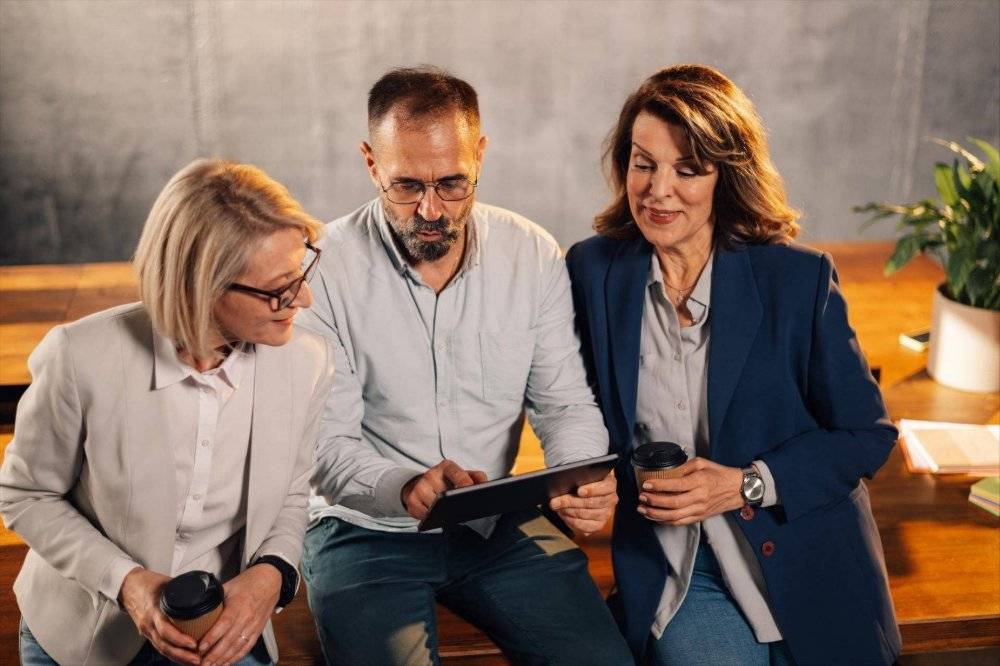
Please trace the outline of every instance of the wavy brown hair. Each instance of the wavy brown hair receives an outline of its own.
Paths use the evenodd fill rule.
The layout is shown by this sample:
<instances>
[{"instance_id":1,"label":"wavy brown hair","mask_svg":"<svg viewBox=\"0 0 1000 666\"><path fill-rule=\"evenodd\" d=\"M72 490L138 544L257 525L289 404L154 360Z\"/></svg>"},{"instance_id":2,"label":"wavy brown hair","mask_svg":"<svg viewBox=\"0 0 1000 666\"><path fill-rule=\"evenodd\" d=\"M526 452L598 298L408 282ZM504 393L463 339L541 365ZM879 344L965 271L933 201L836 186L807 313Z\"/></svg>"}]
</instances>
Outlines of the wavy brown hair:
<instances>
[{"instance_id":1,"label":"wavy brown hair","mask_svg":"<svg viewBox=\"0 0 1000 666\"><path fill-rule=\"evenodd\" d=\"M770 159L764 127L751 102L739 88L717 70L703 65L678 65L663 69L647 79L625 102L615 127L605 142L604 160L614 195L614 201L595 218L594 229L600 235L618 239L636 238L640 232L632 217L626 189L626 179L632 147L632 129L637 116L644 111L684 130L699 172L706 173L708 164L720 171L713 198L716 242L728 247L739 244L788 243L798 234L800 212L789 206L783 181Z\"/></svg>"}]
</instances>

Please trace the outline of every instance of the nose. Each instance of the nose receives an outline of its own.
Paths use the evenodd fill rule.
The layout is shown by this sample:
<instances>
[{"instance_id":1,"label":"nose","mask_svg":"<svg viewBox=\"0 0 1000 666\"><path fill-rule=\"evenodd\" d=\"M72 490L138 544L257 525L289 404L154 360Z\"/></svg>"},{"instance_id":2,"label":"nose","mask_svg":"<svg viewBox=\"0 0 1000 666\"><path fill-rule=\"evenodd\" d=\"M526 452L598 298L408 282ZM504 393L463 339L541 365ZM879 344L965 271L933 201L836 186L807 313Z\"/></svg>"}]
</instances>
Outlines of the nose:
<instances>
[{"instance_id":1,"label":"nose","mask_svg":"<svg viewBox=\"0 0 1000 666\"><path fill-rule=\"evenodd\" d=\"M308 308L312 305L313 299L310 284L304 280L299 291L291 305L300 308Z\"/></svg>"},{"instance_id":2,"label":"nose","mask_svg":"<svg viewBox=\"0 0 1000 666\"><path fill-rule=\"evenodd\" d=\"M435 221L439 219L443 213L443 204L436 191L433 187L427 187L423 197L418 206L418 212L426 221Z\"/></svg>"},{"instance_id":3,"label":"nose","mask_svg":"<svg viewBox=\"0 0 1000 666\"><path fill-rule=\"evenodd\" d=\"M676 178L676 174L674 170L669 168L659 168L651 175L649 187L649 194L656 199L664 199L672 197L675 191Z\"/></svg>"}]
</instances>

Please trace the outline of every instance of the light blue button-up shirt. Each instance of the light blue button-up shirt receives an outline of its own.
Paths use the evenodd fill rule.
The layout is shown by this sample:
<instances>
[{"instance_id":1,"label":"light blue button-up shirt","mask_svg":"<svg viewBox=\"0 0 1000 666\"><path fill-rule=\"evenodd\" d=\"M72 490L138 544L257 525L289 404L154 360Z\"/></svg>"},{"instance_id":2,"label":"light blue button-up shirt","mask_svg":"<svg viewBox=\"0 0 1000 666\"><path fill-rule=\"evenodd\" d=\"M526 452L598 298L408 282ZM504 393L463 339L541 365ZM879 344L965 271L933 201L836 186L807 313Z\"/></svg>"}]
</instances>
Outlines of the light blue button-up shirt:
<instances>
[{"instance_id":1,"label":"light blue button-up shirt","mask_svg":"<svg viewBox=\"0 0 1000 666\"><path fill-rule=\"evenodd\" d=\"M372 530L415 531L417 521L408 516L400 500L401 487L411 478L448 457L466 469L484 471L491 480L510 474L526 414L542 444L548 467L607 453L608 437L585 374L574 327L569 278L558 245L547 232L521 216L493 206L475 203L467 225L466 252L458 273L437 295L404 260L393 240L378 199L326 226L320 245L323 252L312 286L315 305L298 316L297 323L318 331L334 343L337 373L320 428L309 512L313 522L329 514Z\"/></svg>"}]
</instances>

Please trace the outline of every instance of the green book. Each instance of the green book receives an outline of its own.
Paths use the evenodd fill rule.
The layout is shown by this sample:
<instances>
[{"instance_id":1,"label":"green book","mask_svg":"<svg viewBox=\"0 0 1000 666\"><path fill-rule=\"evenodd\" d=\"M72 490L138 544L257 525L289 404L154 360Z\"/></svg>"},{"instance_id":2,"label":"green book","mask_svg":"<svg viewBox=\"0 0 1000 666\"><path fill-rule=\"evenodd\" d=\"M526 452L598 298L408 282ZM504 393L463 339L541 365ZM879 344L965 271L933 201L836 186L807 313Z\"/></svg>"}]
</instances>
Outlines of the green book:
<instances>
[{"instance_id":1,"label":"green book","mask_svg":"<svg viewBox=\"0 0 1000 666\"><path fill-rule=\"evenodd\" d=\"M972 485L970 491L970 495L974 495L990 501L994 503L1000 503L1000 476L993 476L984 478Z\"/></svg>"}]
</instances>

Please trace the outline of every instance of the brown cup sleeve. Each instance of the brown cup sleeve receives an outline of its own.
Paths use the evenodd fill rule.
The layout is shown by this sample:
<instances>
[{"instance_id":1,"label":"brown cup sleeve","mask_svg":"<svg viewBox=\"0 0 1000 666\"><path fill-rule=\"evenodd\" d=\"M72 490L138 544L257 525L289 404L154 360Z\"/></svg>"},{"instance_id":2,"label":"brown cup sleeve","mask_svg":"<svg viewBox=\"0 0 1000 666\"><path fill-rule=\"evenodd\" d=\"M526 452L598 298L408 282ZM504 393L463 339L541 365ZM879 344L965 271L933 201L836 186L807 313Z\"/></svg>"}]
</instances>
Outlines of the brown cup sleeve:
<instances>
[{"instance_id":1,"label":"brown cup sleeve","mask_svg":"<svg viewBox=\"0 0 1000 666\"><path fill-rule=\"evenodd\" d=\"M181 631L198 642L209 630L222 613L224 605L220 603L216 608L196 618L185 620L173 618L169 618L172 623Z\"/></svg>"},{"instance_id":2,"label":"brown cup sleeve","mask_svg":"<svg viewBox=\"0 0 1000 666\"><path fill-rule=\"evenodd\" d=\"M658 469L651 469L647 468L633 467L637 482L637 489L641 492L643 483L650 479L666 479L679 477L680 475L677 471L677 467Z\"/></svg>"}]
</instances>

